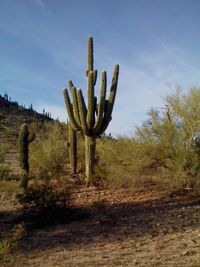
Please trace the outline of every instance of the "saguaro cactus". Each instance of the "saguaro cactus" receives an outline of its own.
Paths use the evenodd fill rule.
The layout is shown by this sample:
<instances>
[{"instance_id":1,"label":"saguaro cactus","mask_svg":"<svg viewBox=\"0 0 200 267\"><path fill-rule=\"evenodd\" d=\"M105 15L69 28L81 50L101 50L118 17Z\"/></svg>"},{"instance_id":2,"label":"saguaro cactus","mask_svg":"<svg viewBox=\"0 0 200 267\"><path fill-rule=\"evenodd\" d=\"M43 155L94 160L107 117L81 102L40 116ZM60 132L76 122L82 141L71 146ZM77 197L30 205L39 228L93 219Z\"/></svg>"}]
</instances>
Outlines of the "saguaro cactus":
<instances>
[{"instance_id":1,"label":"saguaro cactus","mask_svg":"<svg viewBox=\"0 0 200 267\"><path fill-rule=\"evenodd\" d=\"M87 107L84 99L83 94L81 89L76 89L71 81L69 81L69 85L71 93L72 98L72 102L71 102L68 91L66 88L63 91L66 107L70 123L74 130L80 131L84 133L85 139L85 153L86 175L86 182L90 183L94 167L95 154L96 138L103 134L112 118L111 117L115 99L117 87L119 71L119 65L115 65L113 77L110 89L110 93L108 99L106 99L107 76L105 69L102 73L101 87L99 101L97 105L97 98L94 93L94 87L96 83L97 77L97 70L93 70L93 38L89 36L88 43L88 63L86 72L87 80Z\"/></svg>"},{"instance_id":2,"label":"saguaro cactus","mask_svg":"<svg viewBox=\"0 0 200 267\"><path fill-rule=\"evenodd\" d=\"M77 138L76 129L75 131L69 122L68 124L68 137L69 151L69 155L71 168L72 174L78 173L77 172Z\"/></svg>"},{"instance_id":3,"label":"saguaro cactus","mask_svg":"<svg viewBox=\"0 0 200 267\"><path fill-rule=\"evenodd\" d=\"M19 150L20 164L22 169L22 173L20 181L20 187L26 190L28 185L29 166L29 144L34 140L35 136L32 132L32 134L29 133L28 125L27 124L23 124L21 127L19 135Z\"/></svg>"}]
</instances>

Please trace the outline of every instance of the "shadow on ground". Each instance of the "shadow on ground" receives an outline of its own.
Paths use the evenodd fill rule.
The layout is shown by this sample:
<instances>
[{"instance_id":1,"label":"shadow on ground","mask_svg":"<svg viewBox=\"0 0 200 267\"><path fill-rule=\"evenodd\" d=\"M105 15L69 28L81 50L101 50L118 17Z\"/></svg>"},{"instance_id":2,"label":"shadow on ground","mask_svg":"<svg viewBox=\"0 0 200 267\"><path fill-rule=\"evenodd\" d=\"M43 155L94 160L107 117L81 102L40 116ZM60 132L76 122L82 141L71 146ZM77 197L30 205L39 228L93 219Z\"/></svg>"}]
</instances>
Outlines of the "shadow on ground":
<instances>
[{"instance_id":1,"label":"shadow on ground","mask_svg":"<svg viewBox=\"0 0 200 267\"><path fill-rule=\"evenodd\" d=\"M72 245L83 244L88 245L93 243L97 243L99 239L105 238L105 242L110 242L122 240L129 238L148 236L153 237L160 235L165 235L169 233L175 233L192 229L199 229L200 225L200 201L189 201L178 199L164 198L159 200L147 201L139 204L131 203L121 203L113 205L107 205L102 203L86 209L80 208L63 209L39 213L26 213L15 219L14 223L25 222L28 230L26 235L22 242L21 249L24 253L33 250L43 250L58 247L69 248L74 246Z\"/></svg>"}]
</instances>

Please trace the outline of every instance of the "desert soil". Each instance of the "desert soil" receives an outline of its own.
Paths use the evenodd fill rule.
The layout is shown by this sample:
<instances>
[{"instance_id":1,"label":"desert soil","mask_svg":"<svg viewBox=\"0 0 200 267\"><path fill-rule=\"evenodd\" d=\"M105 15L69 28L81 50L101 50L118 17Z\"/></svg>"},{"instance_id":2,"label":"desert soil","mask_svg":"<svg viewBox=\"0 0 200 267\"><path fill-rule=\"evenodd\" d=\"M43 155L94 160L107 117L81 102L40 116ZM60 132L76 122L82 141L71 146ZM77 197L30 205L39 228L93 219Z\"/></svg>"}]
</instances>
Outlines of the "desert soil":
<instances>
[{"instance_id":1,"label":"desert soil","mask_svg":"<svg viewBox=\"0 0 200 267\"><path fill-rule=\"evenodd\" d=\"M16 252L5 261L4 266L17 267L25 266L40 267L67 266L71 267L124 266L172 266L177 267L200 266L200 198L193 198L185 195L171 194L154 188L149 186L136 191L130 190L102 190L94 188L83 188L73 193L71 206L82 208L90 214L84 218L66 223L59 223L38 229L29 229ZM0 199L0 232L4 232L12 221L11 218L16 215L20 208L15 199L6 197L3 193Z\"/></svg>"}]
</instances>

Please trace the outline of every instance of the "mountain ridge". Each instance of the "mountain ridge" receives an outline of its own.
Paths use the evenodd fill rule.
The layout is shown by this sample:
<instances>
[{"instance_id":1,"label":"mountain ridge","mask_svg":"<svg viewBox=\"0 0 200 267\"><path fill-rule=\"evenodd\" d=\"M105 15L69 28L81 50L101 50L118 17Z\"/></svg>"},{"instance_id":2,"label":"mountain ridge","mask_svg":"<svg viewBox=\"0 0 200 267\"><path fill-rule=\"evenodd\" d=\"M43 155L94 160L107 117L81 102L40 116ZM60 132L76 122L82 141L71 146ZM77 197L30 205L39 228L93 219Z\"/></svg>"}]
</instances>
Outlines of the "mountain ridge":
<instances>
[{"instance_id":1,"label":"mountain ridge","mask_svg":"<svg viewBox=\"0 0 200 267\"><path fill-rule=\"evenodd\" d=\"M42 114L33 109L32 103L27 109L24 105L20 105L15 101L11 101L11 97L4 93L4 96L0 95L0 152L2 159L0 162L1 165L3 165L3 168L8 168L11 174L19 178L19 174L21 170L19 165L18 152L18 137L20 128L23 123L26 123L30 125L34 123L38 124L42 124L46 122L55 121L51 118L51 114L46 112L44 108Z\"/></svg>"}]
</instances>

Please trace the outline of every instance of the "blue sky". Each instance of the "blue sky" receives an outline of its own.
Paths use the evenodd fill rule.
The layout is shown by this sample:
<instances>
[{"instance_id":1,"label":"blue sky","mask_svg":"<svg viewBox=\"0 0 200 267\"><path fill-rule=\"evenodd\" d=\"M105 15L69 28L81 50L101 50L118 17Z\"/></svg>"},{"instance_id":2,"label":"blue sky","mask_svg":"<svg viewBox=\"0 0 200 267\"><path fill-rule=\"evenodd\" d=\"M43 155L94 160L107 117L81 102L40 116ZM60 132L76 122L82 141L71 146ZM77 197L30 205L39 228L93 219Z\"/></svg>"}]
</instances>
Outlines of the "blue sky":
<instances>
[{"instance_id":1,"label":"blue sky","mask_svg":"<svg viewBox=\"0 0 200 267\"><path fill-rule=\"evenodd\" d=\"M7 92L14 100L28 105L32 103L34 108L41 112L44 106L54 117L58 117L62 120L66 121L66 113L62 93L62 88L67 87L67 81L71 79L77 86L82 88L85 94L86 82L85 72L86 66L87 38L92 35L94 39L95 57L95 67L100 73L103 69L107 70L109 85L112 76L114 65L118 63L120 67L120 72L117 96L113 114L113 118L107 131L116 134L130 134L136 125L140 125L142 121L146 119L146 113L152 106L159 107L163 106L163 97L173 92L178 85L185 91L194 86L200 87L200 15L200 0L194 0L69 0L0 0L0 94ZM98 81L96 91L98 95L99 83Z\"/></svg>"}]
</instances>

